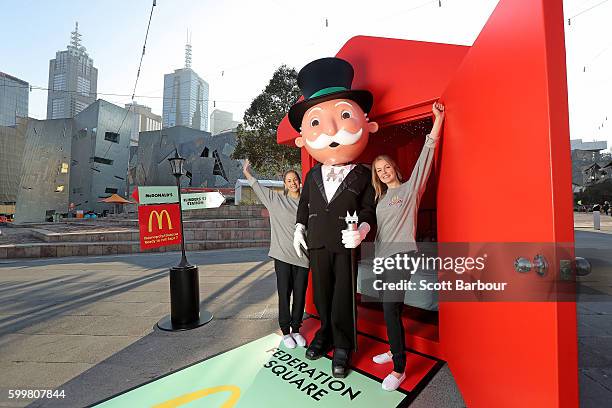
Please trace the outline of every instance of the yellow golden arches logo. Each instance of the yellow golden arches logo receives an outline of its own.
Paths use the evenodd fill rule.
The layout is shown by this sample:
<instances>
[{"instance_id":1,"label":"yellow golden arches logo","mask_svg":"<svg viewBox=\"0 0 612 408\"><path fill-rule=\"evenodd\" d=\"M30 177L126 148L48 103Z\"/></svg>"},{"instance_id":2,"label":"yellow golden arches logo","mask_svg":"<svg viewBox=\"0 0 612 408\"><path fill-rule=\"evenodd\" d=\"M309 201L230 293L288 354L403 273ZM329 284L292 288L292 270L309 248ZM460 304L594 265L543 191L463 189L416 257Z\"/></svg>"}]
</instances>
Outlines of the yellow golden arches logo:
<instances>
[{"instance_id":1,"label":"yellow golden arches logo","mask_svg":"<svg viewBox=\"0 0 612 408\"><path fill-rule=\"evenodd\" d=\"M153 216L154 214L157 218L158 230L162 230L163 221L163 217L164 213L166 215L166 219L170 230L172 230L172 224L170 216L167 210L164 209L159 213L155 210L152 211L149 216L148 227L148 232L151 233L152 231L152 226Z\"/></svg>"},{"instance_id":2,"label":"yellow golden arches logo","mask_svg":"<svg viewBox=\"0 0 612 408\"><path fill-rule=\"evenodd\" d=\"M229 398L220 406L217 408L232 408L238 400L240 396L240 387L233 385L224 385L222 386L212 387L203 389L187 394L178 397L160 404L154 406L153 408L172 408L179 407L195 400L200 399L209 395L221 392L230 392Z\"/></svg>"}]
</instances>

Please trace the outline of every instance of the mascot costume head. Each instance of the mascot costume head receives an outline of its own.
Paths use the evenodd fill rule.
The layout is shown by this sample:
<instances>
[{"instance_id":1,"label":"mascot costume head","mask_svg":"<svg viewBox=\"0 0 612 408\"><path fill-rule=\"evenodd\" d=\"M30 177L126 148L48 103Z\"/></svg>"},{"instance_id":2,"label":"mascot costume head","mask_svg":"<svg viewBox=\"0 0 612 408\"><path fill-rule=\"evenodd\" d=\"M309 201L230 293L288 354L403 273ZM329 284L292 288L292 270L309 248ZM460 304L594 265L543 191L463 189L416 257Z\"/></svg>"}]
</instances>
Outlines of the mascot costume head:
<instances>
[{"instance_id":1,"label":"mascot costume head","mask_svg":"<svg viewBox=\"0 0 612 408\"><path fill-rule=\"evenodd\" d=\"M300 136L294 141L298 147L305 147L309 154L322 164L335 165L348 163L356 159L366 148L370 133L375 133L378 129L378 123L370 122L367 116L373 104L372 94L366 90L355 90L351 89L354 72L350 63L339 58L323 58L309 63L298 74L298 85L305 98L291 107L287 116L293 128L300 132Z\"/></svg>"}]
</instances>

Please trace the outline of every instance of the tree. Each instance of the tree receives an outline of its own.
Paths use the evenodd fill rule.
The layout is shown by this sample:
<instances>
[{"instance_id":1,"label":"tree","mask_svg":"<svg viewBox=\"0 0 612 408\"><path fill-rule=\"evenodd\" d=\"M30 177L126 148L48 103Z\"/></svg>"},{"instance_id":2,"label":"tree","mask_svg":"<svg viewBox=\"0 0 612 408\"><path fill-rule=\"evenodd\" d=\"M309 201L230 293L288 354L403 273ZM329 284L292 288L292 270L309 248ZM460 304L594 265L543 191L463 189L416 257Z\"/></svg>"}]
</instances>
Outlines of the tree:
<instances>
[{"instance_id":1,"label":"tree","mask_svg":"<svg viewBox=\"0 0 612 408\"><path fill-rule=\"evenodd\" d=\"M300 150L294 146L279 145L276 141L276 131L279 124L290 108L300 95L300 91L297 85L297 71L282 64L274 73L270 81L263 92L254 99L244 115L243 123L238 126L237 135L237 146L232 155L233 159L249 158L253 167L261 176L272 177L278 177L288 169L300 165Z\"/></svg>"},{"instance_id":2,"label":"tree","mask_svg":"<svg viewBox=\"0 0 612 408\"><path fill-rule=\"evenodd\" d=\"M598 183L590 185L585 187L584 191L580 192L574 194L575 201L582 200L582 204L586 205L597 204L597 203L601 204L605 201L612 201L612 180L608 179Z\"/></svg>"}]
</instances>

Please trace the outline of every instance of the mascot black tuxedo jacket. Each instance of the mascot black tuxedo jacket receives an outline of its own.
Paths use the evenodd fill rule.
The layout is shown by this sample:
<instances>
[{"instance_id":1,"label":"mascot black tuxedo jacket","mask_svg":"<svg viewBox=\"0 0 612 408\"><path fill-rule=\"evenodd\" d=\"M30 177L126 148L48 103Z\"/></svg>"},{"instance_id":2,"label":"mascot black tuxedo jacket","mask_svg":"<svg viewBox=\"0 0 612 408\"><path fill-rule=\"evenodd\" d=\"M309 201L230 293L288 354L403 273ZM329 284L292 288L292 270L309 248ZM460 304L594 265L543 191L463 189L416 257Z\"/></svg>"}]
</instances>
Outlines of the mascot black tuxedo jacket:
<instances>
[{"instance_id":1,"label":"mascot black tuxedo jacket","mask_svg":"<svg viewBox=\"0 0 612 408\"><path fill-rule=\"evenodd\" d=\"M341 252L346 250L341 241L342 236L341 231L347 228L345 220L347 210L351 215L356 211L360 222L366 222L374 229L376 222L375 203L374 199L375 195L371 182L371 169L361 164L357 164L346 176L329 203L325 193L321 167L319 162L307 173L298 207L296 222L305 225L307 229L307 236L306 241L309 249L325 248L333 252Z\"/></svg>"}]
</instances>

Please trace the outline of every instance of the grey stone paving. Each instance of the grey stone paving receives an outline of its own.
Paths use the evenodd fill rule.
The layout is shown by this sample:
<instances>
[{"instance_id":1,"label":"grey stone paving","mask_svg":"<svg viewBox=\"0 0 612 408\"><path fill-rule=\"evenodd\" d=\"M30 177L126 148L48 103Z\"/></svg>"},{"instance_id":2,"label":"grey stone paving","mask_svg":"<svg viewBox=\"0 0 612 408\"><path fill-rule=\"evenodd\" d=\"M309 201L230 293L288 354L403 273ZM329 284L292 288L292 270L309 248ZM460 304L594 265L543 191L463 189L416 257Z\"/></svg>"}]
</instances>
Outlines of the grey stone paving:
<instances>
[{"instance_id":1,"label":"grey stone paving","mask_svg":"<svg viewBox=\"0 0 612 408\"><path fill-rule=\"evenodd\" d=\"M612 233L576 231L576 256L586 257L592 263L592 270L591 274L581 279L582 286L578 306L578 335L580 399L581 407L602 407L611 405L612 397Z\"/></svg>"},{"instance_id":2,"label":"grey stone paving","mask_svg":"<svg viewBox=\"0 0 612 408\"><path fill-rule=\"evenodd\" d=\"M0 406L23 406L32 401L7 401L8 388L59 388L65 390L66 399L34 402L32 406L78 407L90 404L192 363L261 337L277 329L277 304L274 271L265 249L241 249L190 253L189 259L200 267L201 301L216 317L209 325L188 332L168 333L154 329L154 324L169 312L169 287L166 269L179 261L178 253L168 253L8 261L0 261ZM581 407L600 407L612 400L612 262L612 234L576 231L576 255L588 257L594 266L592 274L582 279L581 301L578 306ZM416 407L464 407L464 403L448 368L444 366L412 404Z\"/></svg>"},{"instance_id":3,"label":"grey stone paving","mask_svg":"<svg viewBox=\"0 0 612 408\"><path fill-rule=\"evenodd\" d=\"M242 249L238 250L191 253L189 259L200 267L200 298L206 308L215 314L215 319L208 325L188 332L168 333L154 329L155 322L170 312L168 267L177 264L180 257L178 253L36 260L3 261L0 265L0 401L0 406L25 406L29 401L7 401L7 390L18 388L62 388L67 395L65 400L49 400L34 405L72 407L90 404L155 377L268 334L277 329L276 282L272 264L263 249Z\"/></svg>"}]
</instances>

